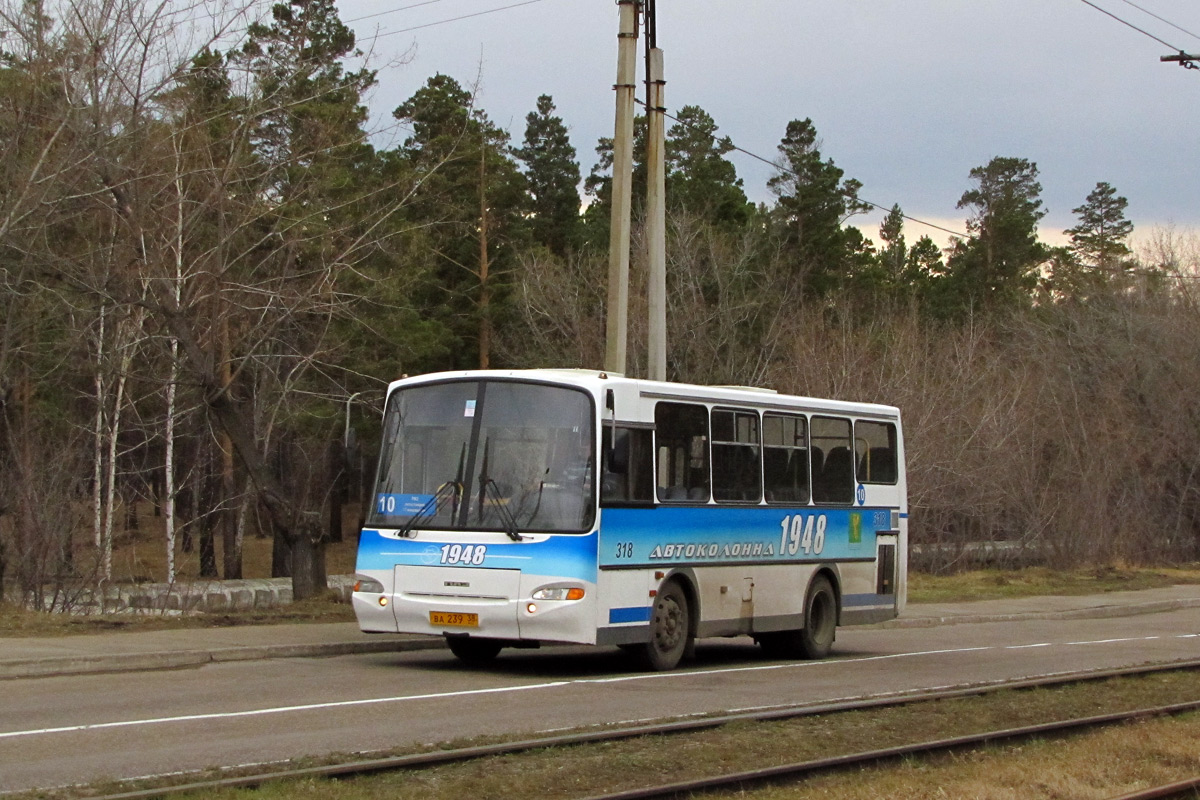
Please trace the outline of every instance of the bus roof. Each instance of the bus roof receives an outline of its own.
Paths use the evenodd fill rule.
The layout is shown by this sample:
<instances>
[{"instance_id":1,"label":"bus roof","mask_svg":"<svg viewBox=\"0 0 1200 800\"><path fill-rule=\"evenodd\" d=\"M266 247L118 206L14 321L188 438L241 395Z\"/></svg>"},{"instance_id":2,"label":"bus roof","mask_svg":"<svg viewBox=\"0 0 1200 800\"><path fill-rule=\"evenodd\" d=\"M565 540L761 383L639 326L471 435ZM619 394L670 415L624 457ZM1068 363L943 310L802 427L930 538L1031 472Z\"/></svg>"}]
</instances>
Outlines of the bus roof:
<instances>
[{"instance_id":1,"label":"bus roof","mask_svg":"<svg viewBox=\"0 0 1200 800\"><path fill-rule=\"evenodd\" d=\"M599 398L605 389L612 389L624 396L635 394L642 398L740 405L766 409L838 413L859 416L899 419L900 413L897 407L883 404L855 402L778 393L774 390L756 387L694 384L642 380L597 370L558 368L552 369L490 370L469 370L431 373L402 378L389 386L389 392L397 387L449 381L489 379L534 381L583 388Z\"/></svg>"}]
</instances>

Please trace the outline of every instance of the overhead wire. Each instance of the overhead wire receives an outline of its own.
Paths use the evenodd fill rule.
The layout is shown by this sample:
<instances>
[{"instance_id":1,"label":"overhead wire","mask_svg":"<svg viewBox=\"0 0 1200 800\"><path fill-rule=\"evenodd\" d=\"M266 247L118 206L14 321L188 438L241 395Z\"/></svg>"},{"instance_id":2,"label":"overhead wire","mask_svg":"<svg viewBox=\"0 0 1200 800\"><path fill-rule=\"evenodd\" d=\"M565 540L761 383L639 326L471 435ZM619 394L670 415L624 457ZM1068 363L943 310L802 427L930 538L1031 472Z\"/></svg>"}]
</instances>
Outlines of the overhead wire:
<instances>
[{"instance_id":1,"label":"overhead wire","mask_svg":"<svg viewBox=\"0 0 1200 800\"><path fill-rule=\"evenodd\" d=\"M1113 13L1097 5L1089 0L1080 0L1080 1L1119 22L1171 49L1172 51L1181 52L1180 48L1175 47L1162 39L1135 25L1125 20Z\"/></svg>"},{"instance_id":2,"label":"overhead wire","mask_svg":"<svg viewBox=\"0 0 1200 800\"><path fill-rule=\"evenodd\" d=\"M524 0L524 1L508 5L423 24L396 30L383 32L376 34L370 38L376 39L451 23L485 15L501 12L541 2L545 0ZM421 3L416 5L424 5L438 0L428 0L427 3Z\"/></svg>"},{"instance_id":3,"label":"overhead wire","mask_svg":"<svg viewBox=\"0 0 1200 800\"><path fill-rule=\"evenodd\" d=\"M387 10L364 15L355 18L344 20L344 24L348 24L376 17L383 16L423 6L434 4L443 0L424 0L424 2L420 2Z\"/></svg>"},{"instance_id":4,"label":"overhead wire","mask_svg":"<svg viewBox=\"0 0 1200 800\"><path fill-rule=\"evenodd\" d=\"M377 34L375 38L407 32L449 23L541 2L543 0L526 0L518 3L417 26ZM960 238L970 238L969 235L902 213L901 216L907 220ZM427 0L423 2L358 17L345 21L350 23L439 2L442 0ZM729 141L734 150L784 172L796 175L792 171L767 158L735 145ZM887 211L892 209L858 196L856 200L877 209ZM664 116L678 123L686 124L683 120L663 110ZM645 101L637 100L639 105L646 106Z\"/></svg>"},{"instance_id":5,"label":"overhead wire","mask_svg":"<svg viewBox=\"0 0 1200 800\"><path fill-rule=\"evenodd\" d=\"M801 177L797 173L778 163L734 144L729 138L725 137L732 149L781 171L796 177ZM965 239L974 238L969 235L901 212L902 218L915 223ZM880 210L891 211L894 207L887 207L855 195L853 199ZM661 111L666 117L678 123L688 125L685 121L665 111ZM638 100L639 105L645 106L644 101ZM717 137L710 135L715 142Z\"/></svg>"},{"instance_id":6,"label":"overhead wire","mask_svg":"<svg viewBox=\"0 0 1200 800\"><path fill-rule=\"evenodd\" d=\"M1190 31L1139 5L1131 0L1121 0L1126 4L1158 20L1171 27L1197 39L1200 39L1200 36Z\"/></svg>"}]
</instances>

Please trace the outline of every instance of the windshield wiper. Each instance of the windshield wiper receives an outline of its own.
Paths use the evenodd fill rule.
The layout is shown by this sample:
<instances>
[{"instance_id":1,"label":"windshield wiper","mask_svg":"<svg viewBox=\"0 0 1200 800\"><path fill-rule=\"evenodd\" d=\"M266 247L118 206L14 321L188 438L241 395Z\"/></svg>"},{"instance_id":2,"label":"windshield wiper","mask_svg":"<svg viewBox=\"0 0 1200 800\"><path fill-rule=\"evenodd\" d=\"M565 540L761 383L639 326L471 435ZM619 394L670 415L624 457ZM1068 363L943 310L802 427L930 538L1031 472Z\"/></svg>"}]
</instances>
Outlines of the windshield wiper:
<instances>
[{"instance_id":1,"label":"windshield wiper","mask_svg":"<svg viewBox=\"0 0 1200 800\"><path fill-rule=\"evenodd\" d=\"M457 510L458 500L462 492L462 484L456 480L443 483L433 495L409 519L399 530L398 535L402 538L409 538L414 535L413 530L419 520L428 516L437 514L448 500L453 499L454 505L452 516Z\"/></svg>"},{"instance_id":2,"label":"windshield wiper","mask_svg":"<svg viewBox=\"0 0 1200 800\"><path fill-rule=\"evenodd\" d=\"M495 480L488 478L484 481L484 493L490 492L492 506L496 511L504 527L505 534L514 541L522 541L526 538L520 534L515 518L508 506L508 499L503 497ZM481 493L481 502L484 497Z\"/></svg>"},{"instance_id":3,"label":"windshield wiper","mask_svg":"<svg viewBox=\"0 0 1200 800\"><path fill-rule=\"evenodd\" d=\"M520 534L515 518L508 507L508 499L504 497L495 480L489 476L490 437L484 441L482 466L479 478L481 483L478 498L480 524L482 524L485 516L485 508L490 494L491 505L495 509L504 527L505 534L513 541L521 541L525 538Z\"/></svg>"}]
</instances>

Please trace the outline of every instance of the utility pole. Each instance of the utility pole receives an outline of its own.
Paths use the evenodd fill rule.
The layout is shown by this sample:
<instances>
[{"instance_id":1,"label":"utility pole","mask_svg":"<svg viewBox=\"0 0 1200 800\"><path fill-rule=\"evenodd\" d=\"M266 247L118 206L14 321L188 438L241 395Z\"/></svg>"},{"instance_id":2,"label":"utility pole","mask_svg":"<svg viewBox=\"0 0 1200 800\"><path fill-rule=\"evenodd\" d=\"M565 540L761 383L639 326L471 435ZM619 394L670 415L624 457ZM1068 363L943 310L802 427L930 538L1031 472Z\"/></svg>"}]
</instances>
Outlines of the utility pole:
<instances>
[{"instance_id":1,"label":"utility pole","mask_svg":"<svg viewBox=\"0 0 1200 800\"><path fill-rule=\"evenodd\" d=\"M647 36L646 44L647 110L647 231L648 261L648 379L666 381L666 287L665 234L665 98L663 72L663 51L657 47L656 35L655 0L647 0L645 13Z\"/></svg>"},{"instance_id":2,"label":"utility pole","mask_svg":"<svg viewBox=\"0 0 1200 800\"><path fill-rule=\"evenodd\" d=\"M633 129L638 5L634 0L617 0L620 14L616 92L616 105L612 184L612 211L610 235L605 369L611 373L626 374L628 314L628 295L632 198Z\"/></svg>"},{"instance_id":3,"label":"utility pole","mask_svg":"<svg viewBox=\"0 0 1200 800\"><path fill-rule=\"evenodd\" d=\"M1188 54L1181 50L1177 55L1164 56L1160 57L1160 62L1176 62L1186 69L1200 69L1200 55Z\"/></svg>"}]
</instances>

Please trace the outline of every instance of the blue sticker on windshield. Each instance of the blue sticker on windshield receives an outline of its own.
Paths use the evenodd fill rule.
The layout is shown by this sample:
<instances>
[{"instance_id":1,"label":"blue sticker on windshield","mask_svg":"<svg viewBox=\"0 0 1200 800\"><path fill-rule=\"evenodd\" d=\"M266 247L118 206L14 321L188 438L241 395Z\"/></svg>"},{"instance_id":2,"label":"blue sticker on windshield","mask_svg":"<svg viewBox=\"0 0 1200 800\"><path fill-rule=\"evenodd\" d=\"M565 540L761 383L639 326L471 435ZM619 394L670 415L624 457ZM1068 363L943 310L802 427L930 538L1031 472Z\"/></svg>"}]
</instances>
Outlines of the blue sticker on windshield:
<instances>
[{"instance_id":1,"label":"blue sticker on windshield","mask_svg":"<svg viewBox=\"0 0 1200 800\"><path fill-rule=\"evenodd\" d=\"M382 493L377 495L375 510L377 514L387 516L412 516L418 513L424 507L433 500L434 495L408 494L388 494Z\"/></svg>"}]
</instances>

